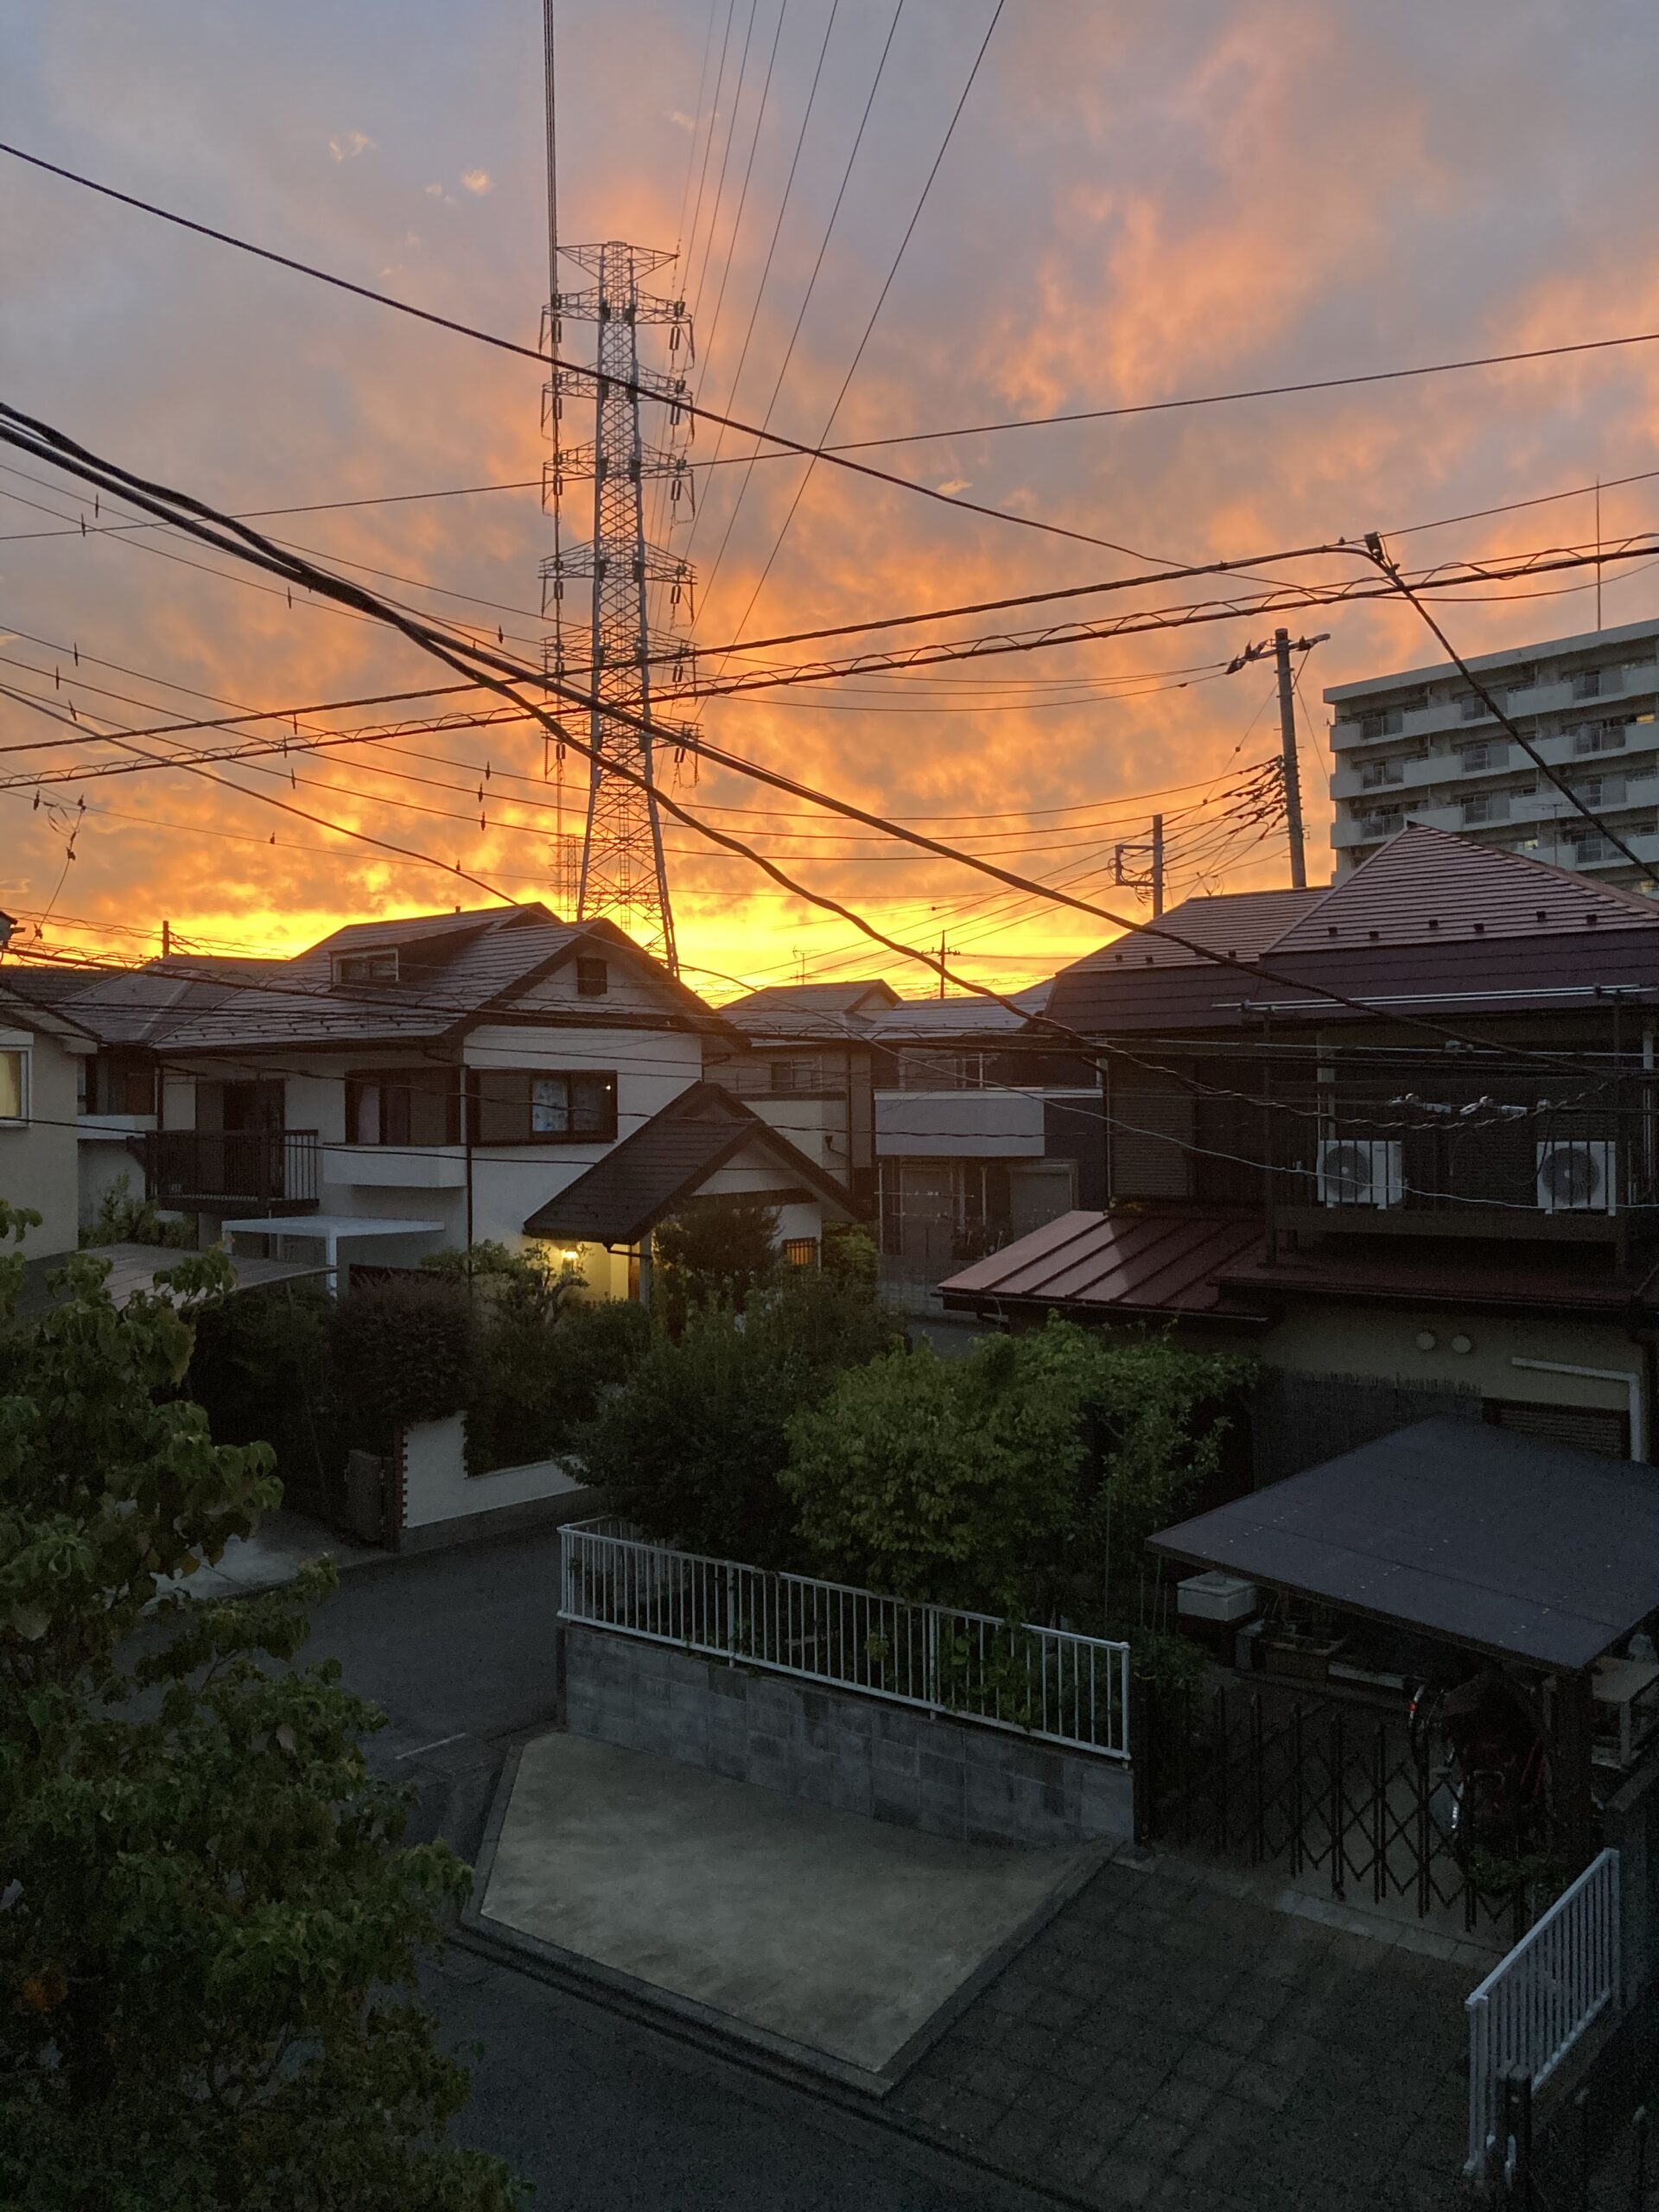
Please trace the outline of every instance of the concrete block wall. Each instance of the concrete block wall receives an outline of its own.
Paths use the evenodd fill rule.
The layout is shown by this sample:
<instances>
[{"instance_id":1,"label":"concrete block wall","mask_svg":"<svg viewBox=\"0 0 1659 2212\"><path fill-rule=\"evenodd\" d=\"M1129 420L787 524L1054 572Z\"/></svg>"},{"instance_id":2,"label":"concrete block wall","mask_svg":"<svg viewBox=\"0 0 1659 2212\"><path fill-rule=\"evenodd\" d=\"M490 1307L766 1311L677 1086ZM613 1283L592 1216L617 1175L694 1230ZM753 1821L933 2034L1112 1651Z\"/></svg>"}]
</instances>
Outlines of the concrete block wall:
<instances>
[{"instance_id":1,"label":"concrete block wall","mask_svg":"<svg viewBox=\"0 0 1659 2212\"><path fill-rule=\"evenodd\" d=\"M958 1840L1046 1845L1133 1836L1133 1790L1128 1764L849 1692L824 1688L576 1624L563 1624L566 1724L572 1733L677 1759L817 1804Z\"/></svg>"}]
</instances>

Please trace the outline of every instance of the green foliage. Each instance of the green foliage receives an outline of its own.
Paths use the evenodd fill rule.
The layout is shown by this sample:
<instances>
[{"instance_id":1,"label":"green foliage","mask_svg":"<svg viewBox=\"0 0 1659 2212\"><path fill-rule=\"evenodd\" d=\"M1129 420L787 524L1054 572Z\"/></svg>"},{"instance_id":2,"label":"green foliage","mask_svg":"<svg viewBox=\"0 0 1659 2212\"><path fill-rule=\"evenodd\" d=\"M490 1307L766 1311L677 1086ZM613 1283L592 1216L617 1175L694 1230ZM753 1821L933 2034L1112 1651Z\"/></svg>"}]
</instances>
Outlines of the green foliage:
<instances>
[{"instance_id":1,"label":"green foliage","mask_svg":"<svg viewBox=\"0 0 1659 2212\"><path fill-rule=\"evenodd\" d=\"M1039 1332L983 1339L965 1359L945 1361L924 1345L907 1357L891 1356L844 1375L822 1405L795 1420L784 1487L798 1502L801 1537L827 1572L909 1597L1007 1613L1076 1611L1078 1587L1106 1612L1114 1555L1137 1573L1143 1540L1167 1518L1178 1497L1216 1465L1225 1427L1217 1408L1249 1375L1245 1363L1184 1352L1160 1338L1109 1338L1057 1320Z\"/></svg>"},{"instance_id":2,"label":"green foliage","mask_svg":"<svg viewBox=\"0 0 1659 2212\"><path fill-rule=\"evenodd\" d=\"M775 1278L779 1263L777 1246L779 1216L775 1208L759 1201L726 1197L689 1209L681 1217L659 1224L653 1239L653 1258L667 1325L677 1333L693 1311L720 1306L743 1311L755 1289Z\"/></svg>"},{"instance_id":3,"label":"green foliage","mask_svg":"<svg viewBox=\"0 0 1659 2212\"><path fill-rule=\"evenodd\" d=\"M847 1277L804 1271L789 1273L739 1314L720 1307L692 1312L678 1339L658 1330L629 1382L607 1401L580 1442L590 1478L607 1491L618 1508L657 1538L774 1567L797 1563L794 1503L779 1486L791 1418L822 1397L844 1368L883 1352L902 1338L900 1325L863 1284Z\"/></svg>"},{"instance_id":4,"label":"green foliage","mask_svg":"<svg viewBox=\"0 0 1659 2212\"><path fill-rule=\"evenodd\" d=\"M327 1375L327 1351L335 1304L319 1283L302 1281L274 1285L206 1305L194 1318L194 1344L181 1394L205 1409L213 1435L220 1443L269 1442L284 1486L320 1503L328 1497L344 1456Z\"/></svg>"},{"instance_id":5,"label":"green foliage","mask_svg":"<svg viewBox=\"0 0 1659 2212\"><path fill-rule=\"evenodd\" d=\"M880 1255L878 1244L868 1227L863 1222L825 1223L822 1242L822 1265L826 1273L861 1284L873 1292L879 1280Z\"/></svg>"},{"instance_id":6,"label":"green foliage","mask_svg":"<svg viewBox=\"0 0 1659 2212\"><path fill-rule=\"evenodd\" d=\"M473 1375L474 1311L467 1289L458 1281L404 1275L354 1289L336 1303L330 1320L329 1351L347 1443L380 1452L389 1450L395 1430L416 1422L442 1419L461 1409L467 1402Z\"/></svg>"},{"instance_id":7,"label":"green foliage","mask_svg":"<svg viewBox=\"0 0 1659 2212\"><path fill-rule=\"evenodd\" d=\"M97 1248L120 1243L136 1243L177 1249L194 1249L197 1243L194 1223L181 1217L163 1217L153 1200L135 1198L130 1193L130 1177L124 1172L105 1190L93 1221L81 1226L78 1239L81 1248Z\"/></svg>"},{"instance_id":8,"label":"green foliage","mask_svg":"<svg viewBox=\"0 0 1659 2212\"><path fill-rule=\"evenodd\" d=\"M106 1291L107 1262L76 1255L54 1277L59 1301L38 1321L15 1318L21 1260L0 1259L0 2202L26 2212L508 2212L518 2192L497 2163L443 2145L443 2124L466 2101L466 2075L437 2050L432 2022L410 2000L416 1947L432 1942L467 1876L442 1847L398 1849L408 1795L370 1777L358 1744L384 1717L342 1688L336 1663L296 1669L308 1606L334 1586L331 1566L312 1568L291 1591L234 1605L199 1604L160 1583L217 1558L279 1495L264 1446L214 1443L201 1408L174 1395L191 1355L191 1325L181 1310L228 1290L228 1264L215 1252L187 1259L118 1309ZM0 1201L0 1235L20 1233L21 1217Z\"/></svg>"}]
</instances>

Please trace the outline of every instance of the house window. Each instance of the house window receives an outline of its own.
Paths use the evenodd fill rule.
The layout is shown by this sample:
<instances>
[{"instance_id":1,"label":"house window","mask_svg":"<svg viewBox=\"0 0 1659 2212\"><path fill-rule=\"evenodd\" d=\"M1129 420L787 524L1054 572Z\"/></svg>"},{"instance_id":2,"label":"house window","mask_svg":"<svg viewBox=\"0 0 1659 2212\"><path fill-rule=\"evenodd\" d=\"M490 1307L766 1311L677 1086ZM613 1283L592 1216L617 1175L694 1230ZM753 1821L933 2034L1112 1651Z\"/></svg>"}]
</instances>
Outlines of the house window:
<instances>
[{"instance_id":1,"label":"house window","mask_svg":"<svg viewBox=\"0 0 1659 2212\"><path fill-rule=\"evenodd\" d=\"M458 1144L461 1141L461 1099L459 1070L452 1068L408 1067L355 1072L346 1078L346 1141L353 1144L416 1146Z\"/></svg>"},{"instance_id":2,"label":"house window","mask_svg":"<svg viewBox=\"0 0 1659 2212\"><path fill-rule=\"evenodd\" d=\"M816 1061L810 1058L773 1058L770 1067L770 1088L773 1093L804 1092L814 1087L817 1072Z\"/></svg>"},{"instance_id":3,"label":"house window","mask_svg":"<svg viewBox=\"0 0 1659 2212\"><path fill-rule=\"evenodd\" d=\"M338 954L334 957L332 969L333 981L337 984L397 983L399 979L398 953L396 947L377 950Z\"/></svg>"},{"instance_id":4,"label":"house window","mask_svg":"<svg viewBox=\"0 0 1659 2212\"><path fill-rule=\"evenodd\" d=\"M805 1268L816 1268L819 1262L819 1239L808 1237L786 1239L783 1243L783 1254L785 1262L791 1267Z\"/></svg>"},{"instance_id":5,"label":"house window","mask_svg":"<svg viewBox=\"0 0 1659 2212\"><path fill-rule=\"evenodd\" d=\"M150 1116L156 1112L156 1071L152 1063L117 1053L101 1052L94 1055L86 1070L86 1111L94 1115Z\"/></svg>"},{"instance_id":6,"label":"house window","mask_svg":"<svg viewBox=\"0 0 1659 2212\"><path fill-rule=\"evenodd\" d=\"M23 1049L0 1050L0 1121L22 1122L28 1118L28 1053Z\"/></svg>"},{"instance_id":7,"label":"house window","mask_svg":"<svg viewBox=\"0 0 1659 2212\"><path fill-rule=\"evenodd\" d=\"M615 1138L617 1080L613 1071L474 1070L471 1077L473 1141L479 1145L610 1141Z\"/></svg>"},{"instance_id":8,"label":"house window","mask_svg":"<svg viewBox=\"0 0 1659 2212\"><path fill-rule=\"evenodd\" d=\"M584 997L600 997L608 995L608 963L604 958L594 957L579 957L575 962L576 988L577 995Z\"/></svg>"}]
</instances>

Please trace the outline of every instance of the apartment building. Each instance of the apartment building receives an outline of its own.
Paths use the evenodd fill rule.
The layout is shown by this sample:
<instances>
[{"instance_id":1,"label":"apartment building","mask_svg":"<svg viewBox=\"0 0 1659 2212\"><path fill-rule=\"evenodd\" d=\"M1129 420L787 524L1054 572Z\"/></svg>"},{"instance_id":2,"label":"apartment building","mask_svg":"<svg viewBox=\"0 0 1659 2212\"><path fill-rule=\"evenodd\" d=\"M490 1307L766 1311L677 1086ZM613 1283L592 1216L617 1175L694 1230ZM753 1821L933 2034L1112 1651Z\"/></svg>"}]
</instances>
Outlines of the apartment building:
<instances>
[{"instance_id":1,"label":"apartment building","mask_svg":"<svg viewBox=\"0 0 1659 2212\"><path fill-rule=\"evenodd\" d=\"M1652 895L1659 881L1659 620L1649 620L1474 658L1468 664L1542 757L1639 857L1635 868L1510 736L1452 664L1429 665L1329 689L1336 874L1339 880L1409 823L1422 823Z\"/></svg>"}]
</instances>

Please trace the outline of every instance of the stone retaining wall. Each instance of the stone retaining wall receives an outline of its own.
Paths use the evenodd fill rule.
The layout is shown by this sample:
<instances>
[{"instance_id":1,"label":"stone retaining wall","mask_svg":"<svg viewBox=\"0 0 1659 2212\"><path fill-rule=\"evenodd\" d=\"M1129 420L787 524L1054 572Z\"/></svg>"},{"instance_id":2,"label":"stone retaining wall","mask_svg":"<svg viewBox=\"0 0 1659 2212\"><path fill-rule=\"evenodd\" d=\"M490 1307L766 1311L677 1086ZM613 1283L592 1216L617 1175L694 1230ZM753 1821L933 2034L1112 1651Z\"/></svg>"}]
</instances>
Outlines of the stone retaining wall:
<instances>
[{"instance_id":1,"label":"stone retaining wall","mask_svg":"<svg viewBox=\"0 0 1659 2212\"><path fill-rule=\"evenodd\" d=\"M1133 1836L1132 1779L1128 1764L845 1691L832 1690L572 1623L563 1624L566 1726L575 1734L677 1759L810 1802L956 1839L1047 1845Z\"/></svg>"}]
</instances>

